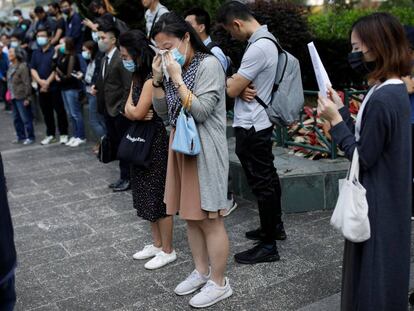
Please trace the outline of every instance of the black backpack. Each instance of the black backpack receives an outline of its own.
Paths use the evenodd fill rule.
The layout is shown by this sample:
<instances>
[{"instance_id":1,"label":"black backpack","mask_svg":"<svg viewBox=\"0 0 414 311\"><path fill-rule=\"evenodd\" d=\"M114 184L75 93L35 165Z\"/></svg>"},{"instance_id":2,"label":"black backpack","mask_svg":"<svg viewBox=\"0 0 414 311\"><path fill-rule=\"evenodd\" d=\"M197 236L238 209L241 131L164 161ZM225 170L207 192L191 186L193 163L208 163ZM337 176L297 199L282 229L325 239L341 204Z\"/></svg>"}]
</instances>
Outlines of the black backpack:
<instances>
[{"instance_id":1,"label":"black backpack","mask_svg":"<svg viewBox=\"0 0 414 311\"><path fill-rule=\"evenodd\" d=\"M230 57L226 55L225 55L227 59L228 63L228 66L226 71L225 72L227 78L232 76L233 74L237 72L237 71ZM227 92L226 94L226 111L229 111L233 109L234 107L235 100L227 95ZM220 47L216 42L212 41L206 46L210 51L215 47Z\"/></svg>"}]
</instances>

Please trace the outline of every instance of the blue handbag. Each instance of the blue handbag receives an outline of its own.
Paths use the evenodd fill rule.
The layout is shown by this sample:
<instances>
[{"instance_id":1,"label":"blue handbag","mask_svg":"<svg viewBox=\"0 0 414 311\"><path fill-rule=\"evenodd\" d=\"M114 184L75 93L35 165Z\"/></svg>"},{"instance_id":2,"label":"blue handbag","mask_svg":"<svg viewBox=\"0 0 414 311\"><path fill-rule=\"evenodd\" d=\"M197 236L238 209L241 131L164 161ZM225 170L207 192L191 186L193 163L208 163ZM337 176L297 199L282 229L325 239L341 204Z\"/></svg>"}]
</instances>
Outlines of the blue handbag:
<instances>
[{"instance_id":1,"label":"blue handbag","mask_svg":"<svg viewBox=\"0 0 414 311\"><path fill-rule=\"evenodd\" d=\"M176 152L181 153L186 155L195 156L199 154L201 150L201 145L196 125L194 120L190 113L186 109L182 108L179 114L176 124L176 129L175 134L172 145L172 149Z\"/></svg>"}]
</instances>

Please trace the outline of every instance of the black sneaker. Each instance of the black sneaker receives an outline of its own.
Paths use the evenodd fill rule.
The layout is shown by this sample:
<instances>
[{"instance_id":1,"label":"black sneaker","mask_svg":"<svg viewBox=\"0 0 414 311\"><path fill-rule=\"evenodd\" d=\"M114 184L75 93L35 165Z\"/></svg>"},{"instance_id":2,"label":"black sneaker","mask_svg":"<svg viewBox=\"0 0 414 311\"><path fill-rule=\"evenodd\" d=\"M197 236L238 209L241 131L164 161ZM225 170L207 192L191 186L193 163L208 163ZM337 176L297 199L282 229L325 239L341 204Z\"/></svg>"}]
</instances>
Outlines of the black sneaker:
<instances>
[{"instance_id":1,"label":"black sneaker","mask_svg":"<svg viewBox=\"0 0 414 311\"><path fill-rule=\"evenodd\" d=\"M263 242L259 243L251 249L237 254L234 257L236 262L243 264L255 264L265 262L272 262L279 261L280 257L278 253L276 245L273 246L270 250L266 248Z\"/></svg>"},{"instance_id":2,"label":"black sneaker","mask_svg":"<svg viewBox=\"0 0 414 311\"><path fill-rule=\"evenodd\" d=\"M258 228L258 229L250 231L245 233L246 238L251 240L262 241L265 237L265 235L261 229L262 228ZM285 231L284 228L283 223L276 225L276 240L286 240L287 236Z\"/></svg>"}]
</instances>

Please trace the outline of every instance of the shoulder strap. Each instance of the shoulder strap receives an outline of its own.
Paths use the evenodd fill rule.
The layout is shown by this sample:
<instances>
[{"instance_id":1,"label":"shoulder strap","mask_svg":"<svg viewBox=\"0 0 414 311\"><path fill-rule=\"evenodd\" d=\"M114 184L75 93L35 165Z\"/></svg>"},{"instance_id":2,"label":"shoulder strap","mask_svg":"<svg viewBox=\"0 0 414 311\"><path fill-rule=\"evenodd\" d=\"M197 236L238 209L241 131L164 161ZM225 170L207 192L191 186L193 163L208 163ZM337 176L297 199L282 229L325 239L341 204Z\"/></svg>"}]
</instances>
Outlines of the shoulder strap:
<instances>
[{"instance_id":1,"label":"shoulder strap","mask_svg":"<svg viewBox=\"0 0 414 311\"><path fill-rule=\"evenodd\" d=\"M151 38L153 30L154 27L159 13L159 9L156 13L156 15L154 17L151 28L150 29L149 36L148 34L149 38Z\"/></svg>"},{"instance_id":2,"label":"shoulder strap","mask_svg":"<svg viewBox=\"0 0 414 311\"><path fill-rule=\"evenodd\" d=\"M219 46L216 42L212 41L206 46L209 50L210 50L215 47L219 47Z\"/></svg>"},{"instance_id":3,"label":"shoulder strap","mask_svg":"<svg viewBox=\"0 0 414 311\"><path fill-rule=\"evenodd\" d=\"M266 39L271 41L275 44L279 54L285 54L286 56L286 62L285 62L281 76L278 82L275 81L272 91L272 93L276 92L278 90L279 86L283 79L286 71L287 65L287 53L282 47L278 41L273 39L269 37L263 36L265 37L261 37L254 41L255 42L256 42L261 39ZM256 94L255 98L258 103L264 108L267 109L268 107L261 98L257 95ZM247 50L251 44L245 49Z\"/></svg>"}]
</instances>

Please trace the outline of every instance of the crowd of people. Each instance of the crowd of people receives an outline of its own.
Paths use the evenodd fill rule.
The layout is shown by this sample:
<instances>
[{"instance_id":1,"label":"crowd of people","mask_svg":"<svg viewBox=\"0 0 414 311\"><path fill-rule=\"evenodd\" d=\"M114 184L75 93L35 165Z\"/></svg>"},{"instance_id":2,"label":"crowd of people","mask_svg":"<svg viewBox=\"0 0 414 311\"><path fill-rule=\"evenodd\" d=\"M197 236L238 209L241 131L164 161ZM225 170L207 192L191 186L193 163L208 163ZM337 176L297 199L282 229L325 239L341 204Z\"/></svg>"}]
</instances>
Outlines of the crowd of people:
<instances>
[{"instance_id":1,"label":"crowd of people","mask_svg":"<svg viewBox=\"0 0 414 311\"><path fill-rule=\"evenodd\" d=\"M274 163L272 148L273 127L265 108L255 100L257 94L268 104L271 100L278 68L278 47L271 41L260 38L275 38L265 25L260 24L246 5L237 1L226 2L218 11L216 20L234 39L248 43L238 71L229 75L230 59L210 36L211 22L209 14L203 8L193 8L182 14L171 12L157 0L143 0L142 4L147 8L145 30L128 30L108 1L92 1L89 7L96 19L84 19L75 11L71 0L62 0L59 4L51 2L46 13L42 7L35 8L32 21L25 20L19 10L14 11L16 27L11 33L4 28L1 39L3 52L0 62L0 74L3 99L11 102L17 143L32 144L35 140L32 103L34 89L46 126L46 136L39 142L43 145L60 143L74 148L86 143L85 126L81 107L82 95L88 104L90 125L96 136L95 152L103 152L103 136L114 155L124 141L149 143L147 164L132 164L123 157L119 162L120 178L108 186L115 191L132 190L133 204L138 216L149 222L153 240L132 256L136 260L147 260L145 268L151 270L162 268L177 260L173 239L174 216L178 214L187 223L187 235L195 270L173 289L177 295L187 295L197 292L188 303L193 307L205 308L231 296L233 291L225 272L229 253L229 242L223 218L231 213L237 205L232 194L226 131L226 110L228 97L234 98L234 126L237 152L249 185L257 200L260 227L246 233L246 239L258 241L253 247L233 256L238 264L254 264L281 260L276 242L287 238L282 218L281 185ZM400 78L411 75L411 58L403 27L394 17L385 13L376 13L358 20L352 27L350 63L353 68L366 77L375 92L368 102L355 138L355 126L336 91L331 88L328 96L321 94L319 101L319 113L332 124L331 135L348 157L357 149L360 156L360 179L367 191L372 238L362 243L345 242L342 298L342 310L406 310L410 260L411 155L410 140L410 106L407 90ZM200 151L196 156L183 153L175 147L183 117L194 120L198 134ZM15 263L9 257L7 275L0 274L0 285L10 289ZM131 128L145 129L148 140L130 136ZM171 129L168 135L166 125Z\"/></svg>"}]
</instances>

